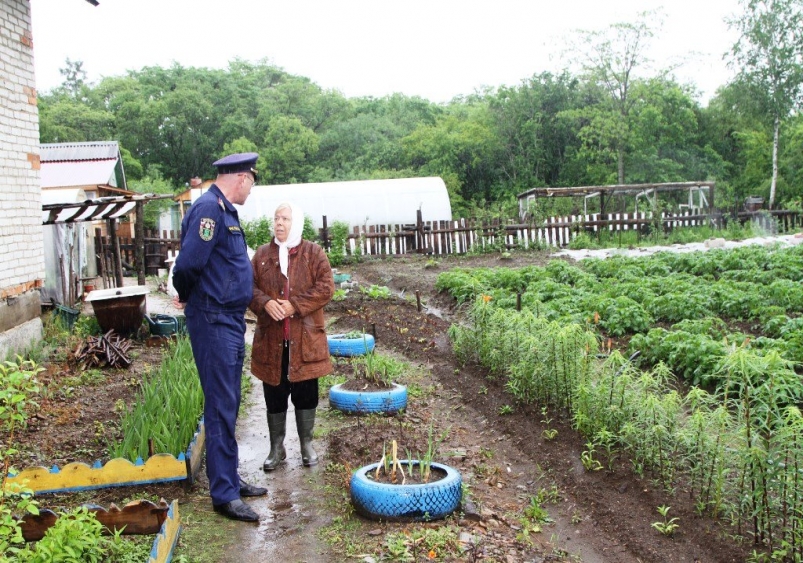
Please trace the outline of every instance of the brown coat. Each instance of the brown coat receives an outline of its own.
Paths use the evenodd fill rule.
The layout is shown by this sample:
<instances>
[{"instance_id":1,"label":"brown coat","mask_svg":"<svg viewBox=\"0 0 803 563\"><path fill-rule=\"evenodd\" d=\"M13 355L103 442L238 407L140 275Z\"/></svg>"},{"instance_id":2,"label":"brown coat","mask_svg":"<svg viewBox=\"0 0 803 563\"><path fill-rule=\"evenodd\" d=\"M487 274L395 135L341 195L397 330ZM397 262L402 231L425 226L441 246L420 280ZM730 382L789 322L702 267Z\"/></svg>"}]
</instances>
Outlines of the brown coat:
<instances>
[{"instance_id":1,"label":"brown coat","mask_svg":"<svg viewBox=\"0 0 803 563\"><path fill-rule=\"evenodd\" d=\"M289 381L294 382L318 378L333 372L327 341L323 308L331 299L334 293L333 275L326 253L316 244L303 240L294 253L290 253L288 269L290 288L289 295L285 296L286 279L280 271L278 245L273 241L258 248L252 260L254 275L253 298L248 308L257 315L257 324L253 342L251 371L260 380L271 385L279 385L284 336L283 331L283 321L274 321L263 308L269 299L289 299L296 311L289 321L290 350L288 376Z\"/></svg>"}]
</instances>

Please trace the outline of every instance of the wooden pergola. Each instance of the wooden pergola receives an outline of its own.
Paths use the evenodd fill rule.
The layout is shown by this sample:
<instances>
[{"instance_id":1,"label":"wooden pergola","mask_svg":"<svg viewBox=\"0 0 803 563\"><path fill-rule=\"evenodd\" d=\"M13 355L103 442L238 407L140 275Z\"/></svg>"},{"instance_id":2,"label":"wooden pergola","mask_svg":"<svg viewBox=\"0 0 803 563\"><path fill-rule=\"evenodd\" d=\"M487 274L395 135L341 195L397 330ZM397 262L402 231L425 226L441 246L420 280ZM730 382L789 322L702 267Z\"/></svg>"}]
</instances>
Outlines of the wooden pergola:
<instances>
[{"instance_id":1,"label":"wooden pergola","mask_svg":"<svg viewBox=\"0 0 803 563\"><path fill-rule=\"evenodd\" d=\"M123 285L123 274L119 243L117 239L115 226L117 219L136 209L135 236L137 243L137 261L138 283L141 285L145 283L144 232L143 211L145 203L156 200L173 198L173 194L136 194L134 195L111 196L71 203L42 204L43 218L42 225L50 225L58 223L71 223L104 220L108 221L108 230L112 243L111 249L114 265L113 277L118 287Z\"/></svg>"},{"instance_id":2,"label":"wooden pergola","mask_svg":"<svg viewBox=\"0 0 803 563\"><path fill-rule=\"evenodd\" d=\"M587 214L587 202L589 198L600 197L599 213L605 213L606 206L613 197L622 195L633 196L638 203L638 197L647 197L651 195L655 198L659 192L689 192L689 207L708 208L710 212L714 198L715 182L711 181L703 182L684 182L605 185L598 186L560 187L555 188L545 187L534 188L518 194L519 212L522 219L526 216L529 203L539 198L568 197L584 197L584 210ZM692 201L694 194L699 194L700 205L694 207ZM707 190L707 196L703 195L703 190Z\"/></svg>"}]
</instances>

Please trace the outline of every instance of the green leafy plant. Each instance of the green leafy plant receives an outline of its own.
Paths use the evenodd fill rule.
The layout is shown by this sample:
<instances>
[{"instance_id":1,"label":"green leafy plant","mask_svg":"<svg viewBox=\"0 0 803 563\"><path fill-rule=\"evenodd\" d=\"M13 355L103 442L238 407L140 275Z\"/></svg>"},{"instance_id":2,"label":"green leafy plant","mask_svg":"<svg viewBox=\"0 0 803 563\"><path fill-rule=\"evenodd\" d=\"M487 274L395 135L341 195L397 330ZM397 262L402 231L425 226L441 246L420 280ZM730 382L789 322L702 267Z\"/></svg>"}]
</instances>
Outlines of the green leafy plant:
<instances>
[{"instance_id":1,"label":"green leafy plant","mask_svg":"<svg viewBox=\"0 0 803 563\"><path fill-rule=\"evenodd\" d=\"M270 242L272 238L272 219L266 217L262 217L257 219L241 221L241 225L247 246L252 249L256 249L261 246Z\"/></svg>"},{"instance_id":2,"label":"green leafy plant","mask_svg":"<svg viewBox=\"0 0 803 563\"><path fill-rule=\"evenodd\" d=\"M35 375L42 371L34 362L18 358L17 362L7 361L0 365L0 429L6 433L6 439L0 443L0 464L2 468L2 480L0 480L0 553L9 554L19 553L24 542L18 522L13 516L15 512L22 513L39 514L38 507L31 490L23 485L6 483L12 468L11 461L18 452L15 446L15 433L20 429L25 427L29 408L37 405L33 399L39 392L40 388Z\"/></svg>"},{"instance_id":3,"label":"green leafy plant","mask_svg":"<svg viewBox=\"0 0 803 563\"><path fill-rule=\"evenodd\" d=\"M372 285L368 287L360 287L360 291L364 294L373 299L388 299L392 296L389 288L385 286Z\"/></svg>"},{"instance_id":4,"label":"green leafy plant","mask_svg":"<svg viewBox=\"0 0 803 563\"><path fill-rule=\"evenodd\" d=\"M337 267L345 262L348 252L348 242L349 226L346 222L336 221L329 228L329 249L327 253L330 263L333 267Z\"/></svg>"},{"instance_id":5,"label":"green leafy plant","mask_svg":"<svg viewBox=\"0 0 803 563\"><path fill-rule=\"evenodd\" d=\"M513 413L514 411L513 407L510 405L505 404L500 407L498 411L499 415L509 415Z\"/></svg>"},{"instance_id":6,"label":"green leafy plant","mask_svg":"<svg viewBox=\"0 0 803 563\"><path fill-rule=\"evenodd\" d=\"M107 560L106 556L109 549L109 540L102 536L103 526L86 507L80 507L70 511L61 513L55 524L47 531L44 537L20 555L20 560L32 563L43 563L55 561L78 561L90 563L99 563Z\"/></svg>"},{"instance_id":7,"label":"green leafy plant","mask_svg":"<svg viewBox=\"0 0 803 563\"><path fill-rule=\"evenodd\" d=\"M102 330L95 316L93 315L80 315L73 326L73 331L77 337L84 339L89 336L97 336L102 334Z\"/></svg>"},{"instance_id":8,"label":"green leafy plant","mask_svg":"<svg viewBox=\"0 0 803 563\"><path fill-rule=\"evenodd\" d=\"M593 443L587 441L586 446L587 449L581 452L581 462L586 471L597 471L603 469L603 465L594 457L596 451Z\"/></svg>"},{"instance_id":9,"label":"green leafy plant","mask_svg":"<svg viewBox=\"0 0 803 563\"><path fill-rule=\"evenodd\" d=\"M668 518L668 513L671 507L663 505L656 508L663 518L663 521L657 521L652 523L651 526L657 530L662 534L669 537L673 536L676 531L680 526L678 523L679 519L676 517Z\"/></svg>"},{"instance_id":10,"label":"green leafy plant","mask_svg":"<svg viewBox=\"0 0 803 563\"><path fill-rule=\"evenodd\" d=\"M405 362L396 359L389 356L372 351L362 356L357 356L352 359L352 367L354 371L355 378L362 379L377 385L386 387L391 386L396 379L409 369L409 365Z\"/></svg>"}]
</instances>

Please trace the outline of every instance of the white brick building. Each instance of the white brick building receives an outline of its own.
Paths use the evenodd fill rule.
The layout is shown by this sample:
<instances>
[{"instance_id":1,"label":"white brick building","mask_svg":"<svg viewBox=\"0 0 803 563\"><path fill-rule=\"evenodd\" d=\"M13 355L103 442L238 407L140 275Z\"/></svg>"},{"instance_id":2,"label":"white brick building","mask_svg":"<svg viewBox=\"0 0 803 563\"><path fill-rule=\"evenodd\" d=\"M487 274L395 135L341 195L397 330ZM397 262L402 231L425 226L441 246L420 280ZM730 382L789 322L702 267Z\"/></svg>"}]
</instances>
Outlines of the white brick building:
<instances>
[{"instance_id":1,"label":"white brick building","mask_svg":"<svg viewBox=\"0 0 803 563\"><path fill-rule=\"evenodd\" d=\"M12 352L22 351L41 338L40 304L39 289L43 284L44 270L41 191L40 184L39 129L33 58L33 41L31 27L30 0L0 0L0 361Z\"/></svg>"}]
</instances>

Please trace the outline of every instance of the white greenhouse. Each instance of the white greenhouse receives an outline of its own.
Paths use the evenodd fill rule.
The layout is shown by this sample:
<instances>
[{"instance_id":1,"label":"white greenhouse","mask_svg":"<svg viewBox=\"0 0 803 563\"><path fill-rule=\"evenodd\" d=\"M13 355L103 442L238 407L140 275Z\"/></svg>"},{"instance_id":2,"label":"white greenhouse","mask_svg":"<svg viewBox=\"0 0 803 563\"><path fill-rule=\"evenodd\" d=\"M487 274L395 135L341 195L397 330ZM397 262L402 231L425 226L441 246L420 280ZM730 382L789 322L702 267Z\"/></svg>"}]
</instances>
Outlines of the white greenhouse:
<instances>
[{"instance_id":1,"label":"white greenhouse","mask_svg":"<svg viewBox=\"0 0 803 563\"><path fill-rule=\"evenodd\" d=\"M416 224L417 210L421 209L423 221L452 220L451 206L446 186L440 177L413 178L260 186L254 186L245 205L237 206L241 220L247 221L265 217L272 219L276 208L281 202L290 201L300 206L306 216L310 217L316 230L322 228L324 215L330 227L336 221L348 223L350 227L369 225ZM192 201L201 195L201 190L193 190Z\"/></svg>"}]
</instances>

